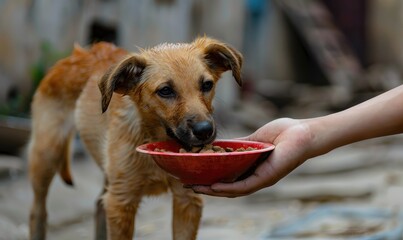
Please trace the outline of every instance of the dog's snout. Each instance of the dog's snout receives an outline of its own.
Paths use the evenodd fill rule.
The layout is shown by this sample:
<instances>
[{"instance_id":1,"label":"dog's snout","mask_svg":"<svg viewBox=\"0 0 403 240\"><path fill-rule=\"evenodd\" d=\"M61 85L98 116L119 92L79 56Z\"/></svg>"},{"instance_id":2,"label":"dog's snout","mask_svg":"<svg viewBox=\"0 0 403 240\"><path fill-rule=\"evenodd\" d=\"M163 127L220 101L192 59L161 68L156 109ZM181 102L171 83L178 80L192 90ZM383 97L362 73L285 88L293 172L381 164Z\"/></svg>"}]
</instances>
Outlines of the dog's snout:
<instances>
[{"instance_id":1,"label":"dog's snout","mask_svg":"<svg viewBox=\"0 0 403 240\"><path fill-rule=\"evenodd\" d=\"M206 140L210 138L214 132L214 128L212 123L209 121L202 121L194 124L193 123L192 130L193 134L200 140Z\"/></svg>"}]
</instances>

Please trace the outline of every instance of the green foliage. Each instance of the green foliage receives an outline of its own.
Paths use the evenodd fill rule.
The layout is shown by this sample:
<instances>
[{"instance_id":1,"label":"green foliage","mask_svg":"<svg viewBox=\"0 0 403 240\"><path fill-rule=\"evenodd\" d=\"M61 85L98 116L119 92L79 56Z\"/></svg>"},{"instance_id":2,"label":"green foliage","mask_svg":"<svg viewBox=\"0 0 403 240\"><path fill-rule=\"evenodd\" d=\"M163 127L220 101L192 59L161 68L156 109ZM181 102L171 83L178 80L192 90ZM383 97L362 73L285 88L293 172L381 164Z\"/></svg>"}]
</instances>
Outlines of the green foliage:
<instances>
[{"instance_id":1,"label":"green foliage","mask_svg":"<svg viewBox=\"0 0 403 240\"><path fill-rule=\"evenodd\" d=\"M14 98L10 99L9 101L4 104L5 103L0 103L0 115L6 115L13 116L24 117L28 114L22 109L21 109L24 104L24 99L22 95L19 95Z\"/></svg>"},{"instance_id":2,"label":"green foliage","mask_svg":"<svg viewBox=\"0 0 403 240\"><path fill-rule=\"evenodd\" d=\"M30 110L30 104L32 100L33 95L35 91L44 77L48 69L58 60L66 56L67 56L67 52L60 52L55 49L49 42L43 42L40 47L40 51L41 51L39 59L31 66L30 71L30 76L32 83L32 87L29 95L25 96L18 94L10 99L5 103L0 103L0 115L5 115L23 117L28 117Z\"/></svg>"}]
</instances>

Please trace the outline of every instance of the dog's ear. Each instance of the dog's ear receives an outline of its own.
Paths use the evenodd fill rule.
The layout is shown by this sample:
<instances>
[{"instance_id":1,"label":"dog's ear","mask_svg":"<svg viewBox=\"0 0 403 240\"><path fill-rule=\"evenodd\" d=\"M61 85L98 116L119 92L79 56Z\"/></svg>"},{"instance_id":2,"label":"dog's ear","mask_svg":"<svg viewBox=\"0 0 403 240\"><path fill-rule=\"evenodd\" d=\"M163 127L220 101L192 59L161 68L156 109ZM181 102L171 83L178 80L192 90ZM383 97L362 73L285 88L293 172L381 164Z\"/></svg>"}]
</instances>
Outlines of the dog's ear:
<instances>
[{"instance_id":1,"label":"dog's ear","mask_svg":"<svg viewBox=\"0 0 403 240\"><path fill-rule=\"evenodd\" d=\"M142 57L138 55L131 55L123 60L115 66L108 70L108 72L103 76L98 84L101 93L102 99L102 112L104 113L107 109L111 100L113 93L114 92L122 94L126 94L136 86L140 82L143 72L147 65L146 60Z\"/></svg>"},{"instance_id":2,"label":"dog's ear","mask_svg":"<svg viewBox=\"0 0 403 240\"><path fill-rule=\"evenodd\" d=\"M224 72L231 70L234 77L238 84L242 86L241 70L243 59L242 55L236 50L228 45L215 40L209 39L204 38L203 44L204 58L206 62L208 67L219 76Z\"/></svg>"}]
</instances>

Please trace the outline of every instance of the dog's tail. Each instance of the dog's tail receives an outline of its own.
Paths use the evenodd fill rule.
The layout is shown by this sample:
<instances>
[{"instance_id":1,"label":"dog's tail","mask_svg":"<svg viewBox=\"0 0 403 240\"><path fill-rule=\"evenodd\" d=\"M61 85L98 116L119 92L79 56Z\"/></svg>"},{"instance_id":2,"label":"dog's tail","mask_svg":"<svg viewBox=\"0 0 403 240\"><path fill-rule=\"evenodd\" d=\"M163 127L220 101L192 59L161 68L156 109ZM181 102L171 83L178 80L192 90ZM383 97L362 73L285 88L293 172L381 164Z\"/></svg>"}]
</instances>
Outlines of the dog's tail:
<instances>
[{"instance_id":1,"label":"dog's tail","mask_svg":"<svg viewBox=\"0 0 403 240\"><path fill-rule=\"evenodd\" d=\"M61 151L62 156L59 170L59 173L64 182L68 185L73 186L73 179L71 174L70 165L70 149L72 136L71 136L66 139L66 143L64 147L62 153Z\"/></svg>"},{"instance_id":2,"label":"dog's tail","mask_svg":"<svg viewBox=\"0 0 403 240\"><path fill-rule=\"evenodd\" d=\"M32 104L32 129L29 150L29 159L31 179L34 185L37 174L41 174L46 175L39 179L47 179L48 183L39 183L37 184L48 185L57 171L60 175L66 184L73 185L73 181L70 171L70 148L72 139L75 135L74 116L74 111L76 102L89 78L94 74L94 71L104 71L113 63L122 58L127 52L108 43L101 42L94 45L88 51L76 45L73 52L70 56L59 61L51 68L45 77L41 82L34 96Z\"/></svg>"}]
</instances>

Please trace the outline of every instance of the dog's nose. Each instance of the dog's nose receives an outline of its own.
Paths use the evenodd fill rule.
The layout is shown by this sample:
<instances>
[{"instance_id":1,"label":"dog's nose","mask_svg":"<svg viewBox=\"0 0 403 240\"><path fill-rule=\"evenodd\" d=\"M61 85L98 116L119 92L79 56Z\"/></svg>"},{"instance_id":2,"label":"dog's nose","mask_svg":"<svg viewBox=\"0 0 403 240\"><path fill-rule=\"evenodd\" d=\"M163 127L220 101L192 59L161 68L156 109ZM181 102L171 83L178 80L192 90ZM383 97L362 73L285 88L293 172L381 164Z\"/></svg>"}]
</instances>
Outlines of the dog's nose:
<instances>
[{"instance_id":1,"label":"dog's nose","mask_svg":"<svg viewBox=\"0 0 403 240\"><path fill-rule=\"evenodd\" d=\"M206 140L211 137L214 131L214 129L212 123L208 121L200 121L202 122L195 123L192 128L193 134L200 140Z\"/></svg>"}]
</instances>

